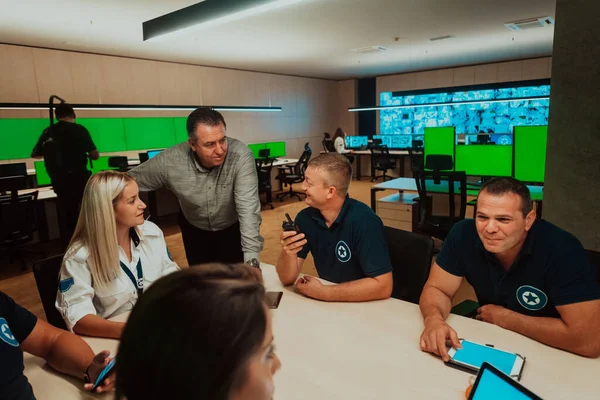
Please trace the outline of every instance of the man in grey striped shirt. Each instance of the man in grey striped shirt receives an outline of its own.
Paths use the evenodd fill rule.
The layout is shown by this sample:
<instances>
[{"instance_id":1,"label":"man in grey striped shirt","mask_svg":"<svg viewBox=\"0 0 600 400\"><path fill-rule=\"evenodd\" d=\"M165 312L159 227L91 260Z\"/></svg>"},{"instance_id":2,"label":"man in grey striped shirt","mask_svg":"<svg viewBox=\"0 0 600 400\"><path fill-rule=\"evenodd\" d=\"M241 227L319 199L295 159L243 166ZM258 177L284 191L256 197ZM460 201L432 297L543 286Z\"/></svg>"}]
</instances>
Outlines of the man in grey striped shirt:
<instances>
[{"instance_id":1,"label":"man in grey striped shirt","mask_svg":"<svg viewBox=\"0 0 600 400\"><path fill-rule=\"evenodd\" d=\"M259 253L262 249L264 240L260 234L261 214L256 166L251 150L243 143L238 140L226 137L226 124L222 115L217 111L207 107L200 107L190 114L187 121L188 143L181 143L164 151L130 171L143 192L166 187L177 196L181 209L179 220L184 245L189 265L194 265L211 262L223 262L227 263L246 262L258 268Z\"/></svg>"}]
</instances>

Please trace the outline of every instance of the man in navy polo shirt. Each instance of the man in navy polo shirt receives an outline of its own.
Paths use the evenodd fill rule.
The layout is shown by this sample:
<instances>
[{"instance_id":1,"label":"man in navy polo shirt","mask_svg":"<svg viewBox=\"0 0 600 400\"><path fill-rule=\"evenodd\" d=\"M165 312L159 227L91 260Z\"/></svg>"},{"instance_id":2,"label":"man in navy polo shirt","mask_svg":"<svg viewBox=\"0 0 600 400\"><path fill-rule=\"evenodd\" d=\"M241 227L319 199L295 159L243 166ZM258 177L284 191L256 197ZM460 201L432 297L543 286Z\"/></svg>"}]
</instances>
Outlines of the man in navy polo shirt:
<instances>
[{"instance_id":1,"label":"man in navy polo shirt","mask_svg":"<svg viewBox=\"0 0 600 400\"><path fill-rule=\"evenodd\" d=\"M595 272L580 242L571 234L544 220L536 220L528 187L513 178L496 178L484 183L478 197L476 219L465 220L455 225L445 241L442 249L431 269L430 275L421 295L420 304L425 326L420 341L421 350L440 355L445 361L449 360L446 344L447 339L455 347L460 347L457 334L445 321L451 309L451 301L465 277L474 289L480 304L476 318L522 334L545 344L581 355L595 358L600 356L600 291Z\"/></svg>"},{"instance_id":2,"label":"man in navy polo shirt","mask_svg":"<svg viewBox=\"0 0 600 400\"><path fill-rule=\"evenodd\" d=\"M87 383L83 386L87 390L91 390L95 381L108 362L109 351L103 351L95 356L88 344L75 334L57 328L39 319L27 310L17 304L8 296L0 291L0 399L21 400L30 400L35 399L32 388L24 374L23 351L45 359L49 366L60 372L84 379ZM95 391L100 392L111 390L114 386L114 373Z\"/></svg>"},{"instance_id":3,"label":"man in navy polo shirt","mask_svg":"<svg viewBox=\"0 0 600 400\"><path fill-rule=\"evenodd\" d=\"M338 285L324 285L315 277L305 276L296 283L297 289L306 296L325 301L368 301L388 298L391 294L393 285L392 270L382 222L366 204L350 198L347 194L352 174L352 168L347 158L335 153L327 153L314 158L309 162L302 187L306 195L305 203L311 206L298 213L295 223L300 233L283 231L281 237L282 250L277 266L278 275L283 285L291 285L296 281L308 252L312 253L319 276Z\"/></svg>"}]
</instances>

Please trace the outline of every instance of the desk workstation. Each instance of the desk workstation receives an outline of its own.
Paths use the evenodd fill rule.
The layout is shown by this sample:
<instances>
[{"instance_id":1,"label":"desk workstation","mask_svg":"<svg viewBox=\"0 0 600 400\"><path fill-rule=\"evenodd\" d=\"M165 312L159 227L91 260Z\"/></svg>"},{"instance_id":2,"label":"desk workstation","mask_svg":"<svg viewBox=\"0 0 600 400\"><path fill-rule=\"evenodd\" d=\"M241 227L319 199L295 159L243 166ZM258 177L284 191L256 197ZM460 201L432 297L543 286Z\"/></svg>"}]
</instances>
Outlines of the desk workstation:
<instances>
[{"instance_id":1,"label":"desk workstation","mask_svg":"<svg viewBox=\"0 0 600 400\"><path fill-rule=\"evenodd\" d=\"M446 366L439 358L419 351L419 340L423 327L422 318L417 305L394 299L364 303L331 303L315 301L294 292L292 288L282 286L272 265L262 264L263 275L267 291L284 291L279 308L272 311L274 336L278 354L282 362L282 369L274 376L276 399L394 399L398 398L462 400L471 375ZM501 349L511 350L526 357L521 383L545 399L597 399L596 371L600 368L600 359L588 359L546 346L523 336L484 322L452 315L447 319L461 337L481 343L490 343ZM82 382L53 372L40 358L25 354L25 372L39 400L65 400L87 398L112 398L112 394L92 395L81 391ZM114 355L118 346L117 340L90 338L84 338L96 353L107 348ZM125 321L127 316L123 314L114 320Z\"/></svg>"}]
</instances>

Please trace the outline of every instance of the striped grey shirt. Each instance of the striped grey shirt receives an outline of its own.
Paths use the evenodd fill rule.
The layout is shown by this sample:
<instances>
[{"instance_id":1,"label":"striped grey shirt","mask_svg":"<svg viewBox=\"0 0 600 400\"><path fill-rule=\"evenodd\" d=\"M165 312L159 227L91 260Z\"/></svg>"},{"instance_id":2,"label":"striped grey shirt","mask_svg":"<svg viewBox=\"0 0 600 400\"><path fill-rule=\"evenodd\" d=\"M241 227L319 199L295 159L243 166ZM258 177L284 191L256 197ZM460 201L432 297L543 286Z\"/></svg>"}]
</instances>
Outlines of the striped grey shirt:
<instances>
[{"instance_id":1,"label":"striped grey shirt","mask_svg":"<svg viewBox=\"0 0 600 400\"><path fill-rule=\"evenodd\" d=\"M264 240L260 233L260 226L262 221L256 167L252 152L245 144L236 139L227 137L228 148L226 158L221 166L208 170L200 166L187 142L181 143L164 151L130 171L138 184L141 191L148 191L165 188L173 192L177 197L184 216L195 227L209 231L218 231L229 227L239 220L244 261L259 259L259 253L263 247Z\"/></svg>"}]
</instances>

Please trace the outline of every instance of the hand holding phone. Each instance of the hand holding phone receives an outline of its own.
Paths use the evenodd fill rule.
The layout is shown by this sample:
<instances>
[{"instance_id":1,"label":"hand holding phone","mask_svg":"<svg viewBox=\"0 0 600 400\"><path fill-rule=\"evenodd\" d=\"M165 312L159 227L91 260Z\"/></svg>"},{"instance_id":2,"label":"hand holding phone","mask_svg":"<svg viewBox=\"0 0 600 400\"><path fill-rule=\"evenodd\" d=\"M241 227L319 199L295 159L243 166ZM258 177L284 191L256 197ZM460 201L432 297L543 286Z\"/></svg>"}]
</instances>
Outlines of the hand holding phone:
<instances>
[{"instance_id":1,"label":"hand holding phone","mask_svg":"<svg viewBox=\"0 0 600 400\"><path fill-rule=\"evenodd\" d=\"M107 377L111 374L115 367L116 363L116 358L113 358L104 368L100 373L95 381L91 391L96 393L97 388L102 385Z\"/></svg>"},{"instance_id":2,"label":"hand holding phone","mask_svg":"<svg viewBox=\"0 0 600 400\"><path fill-rule=\"evenodd\" d=\"M300 233L298 228L288 213L285 213L286 219L282 224L282 229L283 227L284 232L293 231L297 233Z\"/></svg>"},{"instance_id":3,"label":"hand holding phone","mask_svg":"<svg viewBox=\"0 0 600 400\"><path fill-rule=\"evenodd\" d=\"M291 218L287 212L285 215L287 220L283 221L282 227L283 229L281 236L280 244L287 255L292 256L296 255L302 248L307 242L304 236L299 230L297 226Z\"/></svg>"},{"instance_id":4,"label":"hand holding phone","mask_svg":"<svg viewBox=\"0 0 600 400\"><path fill-rule=\"evenodd\" d=\"M460 339L462 348L458 349L452 348L448 351L450 358L446 365L476 374L484 363L486 362L491 364L507 375L519 380L526 359L518 354L494 348L492 345L485 345Z\"/></svg>"}]
</instances>

